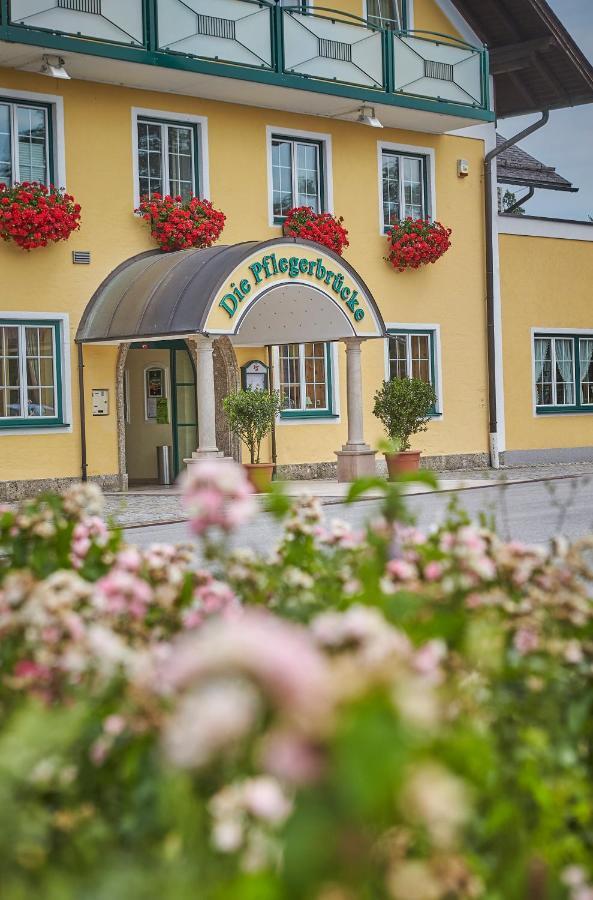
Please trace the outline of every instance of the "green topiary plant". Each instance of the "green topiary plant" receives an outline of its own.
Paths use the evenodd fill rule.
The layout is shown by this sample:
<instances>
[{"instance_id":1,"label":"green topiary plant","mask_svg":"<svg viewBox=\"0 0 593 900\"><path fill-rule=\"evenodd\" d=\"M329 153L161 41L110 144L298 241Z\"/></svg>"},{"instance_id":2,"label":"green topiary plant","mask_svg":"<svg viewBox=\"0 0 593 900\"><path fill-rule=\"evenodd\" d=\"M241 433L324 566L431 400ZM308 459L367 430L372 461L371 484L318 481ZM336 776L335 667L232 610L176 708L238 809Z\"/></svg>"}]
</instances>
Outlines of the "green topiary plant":
<instances>
[{"instance_id":1,"label":"green topiary plant","mask_svg":"<svg viewBox=\"0 0 593 900\"><path fill-rule=\"evenodd\" d=\"M261 443L264 437L270 432L275 418L280 411L281 401L278 393L261 390L253 390L249 389L235 392L227 396L222 403L231 431L243 441L249 450L251 464L260 464Z\"/></svg>"},{"instance_id":2,"label":"green topiary plant","mask_svg":"<svg viewBox=\"0 0 593 900\"><path fill-rule=\"evenodd\" d=\"M412 435L426 430L430 415L436 404L436 396L433 386L419 379L395 378L390 381L385 381L380 389L375 392L373 413L382 423L389 437L400 452L410 450L410 439Z\"/></svg>"}]
</instances>

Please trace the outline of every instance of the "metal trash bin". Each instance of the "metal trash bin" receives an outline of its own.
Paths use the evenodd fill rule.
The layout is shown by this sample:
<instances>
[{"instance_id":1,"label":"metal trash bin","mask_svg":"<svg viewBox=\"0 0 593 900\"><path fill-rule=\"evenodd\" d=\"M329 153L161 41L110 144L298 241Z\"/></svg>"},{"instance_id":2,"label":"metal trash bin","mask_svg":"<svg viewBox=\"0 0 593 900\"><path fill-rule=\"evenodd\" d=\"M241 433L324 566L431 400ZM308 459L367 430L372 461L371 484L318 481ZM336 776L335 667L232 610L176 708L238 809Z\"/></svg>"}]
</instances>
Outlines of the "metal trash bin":
<instances>
[{"instance_id":1,"label":"metal trash bin","mask_svg":"<svg viewBox=\"0 0 593 900\"><path fill-rule=\"evenodd\" d=\"M158 483L161 485L172 485L172 449L171 445L160 445L156 447L157 459L157 467Z\"/></svg>"}]
</instances>

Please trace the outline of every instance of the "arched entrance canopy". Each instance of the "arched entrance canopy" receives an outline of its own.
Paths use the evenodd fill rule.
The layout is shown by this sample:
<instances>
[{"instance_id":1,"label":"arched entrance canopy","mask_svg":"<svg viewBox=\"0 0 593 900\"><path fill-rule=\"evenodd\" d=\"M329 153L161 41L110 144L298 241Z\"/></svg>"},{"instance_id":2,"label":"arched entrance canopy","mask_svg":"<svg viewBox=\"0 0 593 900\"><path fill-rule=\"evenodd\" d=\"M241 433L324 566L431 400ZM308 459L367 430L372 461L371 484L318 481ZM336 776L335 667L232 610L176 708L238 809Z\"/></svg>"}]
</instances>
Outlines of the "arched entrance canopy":
<instances>
[{"instance_id":1,"label":"arched entrance canopy","mask_svg":"<svg viewBox=\"0 0 593 900\"><path fill-rule=\"evenodd\" d=\"M236 342L255 345L384 337L385 326L375 300L357 272L337 254L312 242L286 238L262 242L249 242L200 250L188 250L165 254L158 251L140 254L124 262L107 277L92 297L82 318L76 337L78 343L116 343L141 340L159 340L198 334L214 336L227 335Z\"/></svg>"}]
</instances>

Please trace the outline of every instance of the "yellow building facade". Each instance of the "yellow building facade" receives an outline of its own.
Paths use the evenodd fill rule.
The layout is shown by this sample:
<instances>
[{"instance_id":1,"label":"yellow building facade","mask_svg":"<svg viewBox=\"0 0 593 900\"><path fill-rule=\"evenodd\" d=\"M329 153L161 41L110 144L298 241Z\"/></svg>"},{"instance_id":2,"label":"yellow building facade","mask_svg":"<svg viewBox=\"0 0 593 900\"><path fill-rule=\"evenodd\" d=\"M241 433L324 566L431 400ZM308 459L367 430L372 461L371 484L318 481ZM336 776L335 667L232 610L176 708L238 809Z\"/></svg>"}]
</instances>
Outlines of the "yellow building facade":
<instances>
[{"instance_id":1,"label":"yellow building facade","mask_svg":"<svg viewBox=\"0 0 593 900\"><path fill-rule=\"evenodd\" d=\"M586 226L566 237L513 233L508 216L487 225L484 159L496 142L487 52L454 3L420 0L401 4L334 0L335 12L248 0L134 1L111 17L100 0L42 4L15 0L3 5L0 23L0 182L47 181L68 189L82 206L82 225L66 242L26 252L8 241L0 246L0 320L3 375L0 414L0 492L6 498L86 476L114 489L157 478L156 447L171 444L177 473L203 442L211 402L216 451L237 456L242 451L227 429L221 407L223 396L253 376L250 362L286 400L267 451L287 477L333 476L340 448L366 445L367 463L382 434L372 411L374 391L393 374L419 375L433 382L438 402L427 432L415 441L430 466L488 466L492 445L489 403L488 304L487 241L496 241L500 261L494 303L498 326L499 450L510 455L570 448L593 453L586 408L558 409L556 384L549 408L535 402L535 349L557 361L569 344L540 342L568 328L573 338L573 367L590 352L585 333L593 327L585 283L593 272L593 243ZM360 285L369 333L351 315L347 331L340 330L329 287L319 302L320 328L315 327L316 280L277 278L276 290L257 298L257 328L253 314L235 334L211 324L158 333L110 331L105 319L109 293L126 277L116 310L125 312L129 291L145 284L144 319L151 303L150 264L115 277L118 268L156 249L146 224L134 213L142 194L159 189L208 197L227 219L218 247L282 246L282 217L287 205L313 205L342 217L350 235L343 278ZM405 215L439 220L452 230L452 249L434 265L398 274L386 261L386 226ZM361 384L355 388L347 350L354 343L361 351ZM198 256L190 278L199 308L203 283ZM294 252L314 264L316 248L300 246ZM573 390L575 408L584 383L575 369ZM178 268L162 275L161 293L177 275ZM367 127L364 118L379 119L383 128ZM173 311L182 301L162 295ZM212 400L203 392L210 371Z\"/></svg>"}]
</instances>

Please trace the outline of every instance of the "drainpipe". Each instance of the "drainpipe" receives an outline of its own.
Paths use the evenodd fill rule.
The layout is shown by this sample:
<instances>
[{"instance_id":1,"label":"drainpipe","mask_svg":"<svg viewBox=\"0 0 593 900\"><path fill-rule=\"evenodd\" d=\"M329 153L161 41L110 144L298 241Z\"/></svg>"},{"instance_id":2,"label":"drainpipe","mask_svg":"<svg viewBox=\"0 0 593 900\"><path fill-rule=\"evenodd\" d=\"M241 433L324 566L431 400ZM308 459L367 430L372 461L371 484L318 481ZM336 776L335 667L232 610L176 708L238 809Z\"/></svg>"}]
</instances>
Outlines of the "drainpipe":
<instances>
[{"instance_id":1,"label":"drainpipe","mask_svg":"<svg viewBox=\"0 0 593 900\"><path fill-rule=\"evenodd\" d=\"M535 193L535 188L531 187L524 196L517 200L510 206L503 210L503 215L510 215L525 204L530 200L531 200Z\"/></svg>"},{"instance_id":2,"label":"drainpipe","mask_svg":"<svg viewBox=\"0 0 593 900\"><path fill-rule=\"evenodd\" d=\"M494 213L493 191L494 183L494 160L503 152L546 125L549 119L549 111L545 110L541 113L541 118L501 145L496 147L485 156L485 204L486 226L486 279L487 294L486 298L487 316L488 370L489 426L490 461L492 468L500 469L498 420L496 386L497 378L495 303L495 282L494 259L495 255L493 219Z\"/></svg>"},{"instance_id":3,"label":"drainpipe","mask_svg":"<svg viewBox=\"0 0 593 900\"><path fill-rule=\"evenodd\" d=\"M268 374L269 388L270 392L274 392L273 367L273 349L271 345L267 345L268 369ZM271 447L272 461L276 467L277 461L276 425L275 419L273 420L271 432ZM275 476L275 469L274 471L274 478Z\"/></svg>"},{"instance_id":4,"label":"drainpipe","mask_svg":"<svg viewBox=\"0 0 593 900\"><path fill-rule=\"evenodd\" d=\"M84 383L83 343L78 343L78 373L79 395L80 436L81 440L81 476L83 482L87 482L88 478L86 430Z\"/></svg>"}]
</instances>

